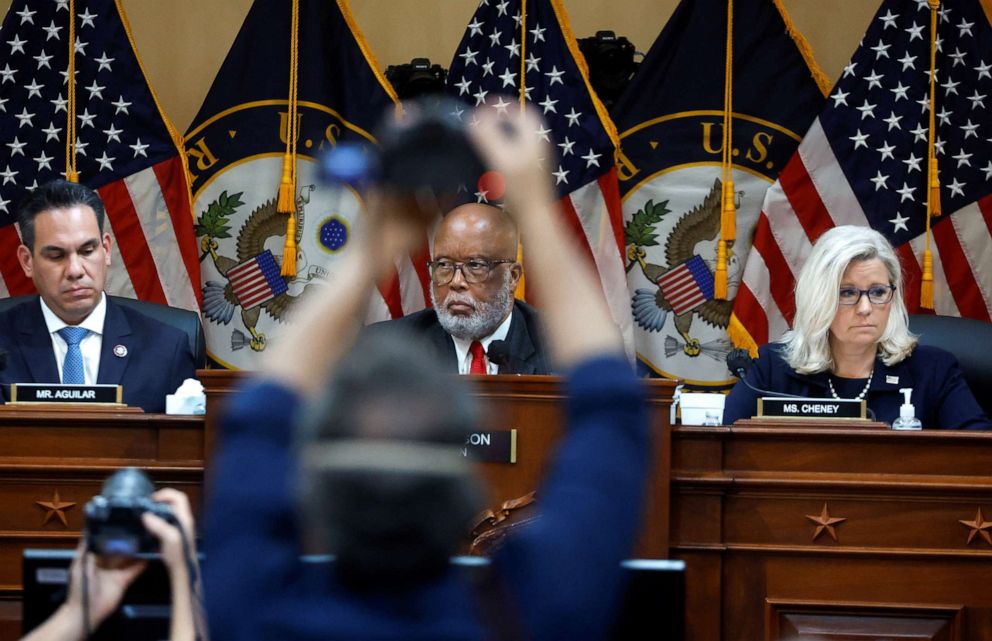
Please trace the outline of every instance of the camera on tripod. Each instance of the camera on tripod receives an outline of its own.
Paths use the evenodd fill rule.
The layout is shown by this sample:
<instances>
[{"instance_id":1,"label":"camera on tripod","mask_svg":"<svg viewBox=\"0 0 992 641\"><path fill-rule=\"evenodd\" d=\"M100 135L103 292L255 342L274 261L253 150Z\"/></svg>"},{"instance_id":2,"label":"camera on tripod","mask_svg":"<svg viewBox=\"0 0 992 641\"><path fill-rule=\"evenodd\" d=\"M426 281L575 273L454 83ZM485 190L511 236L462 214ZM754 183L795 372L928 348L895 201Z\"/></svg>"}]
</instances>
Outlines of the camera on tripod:
<instances>
[{"instance_id":1,"label":"camera on tripod","mask_svg":"<svg viewBox=\"0 0 992 641\"><path fill-rule=\"evenodd\" d=\"M149 512L173 524L177 521L170 506L151 499L154 487L147 475L137 468L125 468L116 472L105 481L100 494L92 498L85 506L85 534L89 550L99 555L117 555L134 556L159 552L159 540L147 530L142 521L142 514Z\"/></svg>"}]
</instances>

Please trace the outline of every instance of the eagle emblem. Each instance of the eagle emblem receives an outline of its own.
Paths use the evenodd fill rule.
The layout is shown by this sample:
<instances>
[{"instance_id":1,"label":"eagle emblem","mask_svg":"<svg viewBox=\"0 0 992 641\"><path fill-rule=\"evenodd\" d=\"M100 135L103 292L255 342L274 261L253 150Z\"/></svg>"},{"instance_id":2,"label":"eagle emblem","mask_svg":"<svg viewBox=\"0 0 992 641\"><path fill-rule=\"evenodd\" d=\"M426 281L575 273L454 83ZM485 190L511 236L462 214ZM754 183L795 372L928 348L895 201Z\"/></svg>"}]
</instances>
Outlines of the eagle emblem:
<instances>
[{"instance_id":1,"label":"eagle emblem","mask_svg":"<svg viewBox=\"0 0 992 641\"><path fill-rule=\"evenodd\" d=\"M231 335L231 348L233 352L247 346L256 353L266 348L266 334L257 328L263 311L277 322L284 323L288 308L306 291L307 284L299 294L290 294L288 284L298 279L279 276L279 261L271 249L281 247L286 233L286 216L277 212L275 197L262 203L247 216L237 234L235 258L220 254L218 239L229 238L229 223L245 203L240 200L244 192L229 194L226 190L210 203L197 221L196 232L200 237L201 261L209 258L224 281L207 280L203 287L203 313L208 320L228 326L240 307L240 320L247 333L233 328ZM315 186L306 185L296 199L296 238L298 250L297 262L302 281L322 276L324 271L317 265L310 266L307 277L302 277L302 273L307 266L307 258L300 242L305 228L305 209ZM344 245L346 232L337 231Z\"/></svg>"},{"instance_id":2,"label":"eagle emblem","mask_svg":"<svg viewBox=\"0 0 992 641\"><path fill-rule=\"evenodd\" d=\"M720 202L722 183L718 177L702 202L681 215L672 227L664 243L664 264L649 261L647 248L659 245L657 226L671 214L667 202L647 201L625 226L625 239L627 247L627 271L638 268L653 287L635 289L631 303L635 323L646 332L662 332L670 315L676 334L665 336L665 354L669 358L680 351L691 359L703 355L721 363L734 345L724 336L703 342L693 335L692 328L696 318L714 328L725 331L729 323L734 301L714 299L713 293L716 247L720 233ZM740 277L737 254L731 249L728 253L728 277L730 289L735 291Z\"/></svg>"}]
</instances>

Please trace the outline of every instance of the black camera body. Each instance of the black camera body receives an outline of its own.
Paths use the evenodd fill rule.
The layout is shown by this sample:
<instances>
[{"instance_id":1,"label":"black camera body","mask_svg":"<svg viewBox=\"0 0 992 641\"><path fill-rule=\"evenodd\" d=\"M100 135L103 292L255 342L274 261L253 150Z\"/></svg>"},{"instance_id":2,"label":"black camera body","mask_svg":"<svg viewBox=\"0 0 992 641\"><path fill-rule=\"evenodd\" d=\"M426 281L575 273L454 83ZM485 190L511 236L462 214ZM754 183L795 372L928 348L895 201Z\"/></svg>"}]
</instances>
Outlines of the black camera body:
<instances>
[{"instance_id":1,"label":"black camera body","mask_svg":"<svg viewBox=\"0 0 992 641\"><path fill-rule=\"evenodd\" d=\"M469 140L465 128L472 108L451 98L439 95L405 102L403 115L399 117L388 111L375 132L378 146L357 148L341 142L321 158L322 179L331 184L340 182L372 184L402 194L422 194L429 191L446 211L475 192L487 168Z\"/></svg>"},{"instance_id":2,"label":"black camera body","mask_svg":"<svg viewBox=\"0 0 992 641\"><path fill-rule=\"evenodd\" d=\"M147 530L142 521L142 514L149 512L173 524L177 522L170 506L153 500L150 496L154 489L146 474L136 468L123 468L105 481L101 494L93 497L85 506L85 532L89 550L97 554L134 556L159 552L159 540Z\"/></svg>"}]
</instances>

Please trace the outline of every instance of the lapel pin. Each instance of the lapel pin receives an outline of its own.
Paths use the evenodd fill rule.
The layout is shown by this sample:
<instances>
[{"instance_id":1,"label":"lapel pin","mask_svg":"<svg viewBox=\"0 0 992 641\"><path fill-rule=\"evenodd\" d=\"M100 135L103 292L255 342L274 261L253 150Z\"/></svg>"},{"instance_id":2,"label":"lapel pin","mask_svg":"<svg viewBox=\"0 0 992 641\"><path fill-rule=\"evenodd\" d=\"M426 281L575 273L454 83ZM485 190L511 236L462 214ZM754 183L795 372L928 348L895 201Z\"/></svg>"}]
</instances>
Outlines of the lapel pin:
<instances>
[{"instance_id":1,"label":"lapel pin","mask_svg":"<svg viewBox=\"0 0 992 641\"><path fill-rule=\"evenodd\" d=\"M119 344L114 346L113 353L116 357L120 358L124 358L128 354L128 350L126 346Z\"/></svg>"},{"instance_id":2,"label":"lapel pin","mask_svg":"<svg viewBox=\"0 0 992 641\"><path fill-rule=\"evenodd\" d=\"M899 376L887 375L886 378L886 383L889 384L899 384Z\"/></svg>"}]
</instances>

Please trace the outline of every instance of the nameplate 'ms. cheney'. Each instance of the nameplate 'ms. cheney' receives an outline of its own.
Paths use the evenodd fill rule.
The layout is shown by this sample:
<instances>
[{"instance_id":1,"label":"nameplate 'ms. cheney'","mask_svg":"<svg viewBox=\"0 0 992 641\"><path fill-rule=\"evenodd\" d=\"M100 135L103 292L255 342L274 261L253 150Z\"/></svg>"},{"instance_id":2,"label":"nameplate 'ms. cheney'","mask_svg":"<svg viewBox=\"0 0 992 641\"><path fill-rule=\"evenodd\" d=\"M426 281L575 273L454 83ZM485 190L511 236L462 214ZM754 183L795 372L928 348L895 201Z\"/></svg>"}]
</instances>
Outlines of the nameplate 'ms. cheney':
<instances>
[{"instance_id":1,"label":"nameplate 'ms. cheney'","mask_svg":"<svg viewBox=\"0 0 992 641\"><path fill-rule=\"evenodd\" d=\"M817 419L866 419L866 405L864 400L856 399L791 398L773 397L763 397L758 399L758 417Z\"/></svg>"},{"instance_id":2,"label":"nameplate 'ms. cheney'","mask_svg":"<svg viewBox=\"0 0 992 641\"><path fill-rule=\"evenodd\" d=\"M122 404L122 385L70 385L54 383L45 384L31 383L17 383L11 385L11 404L32 403L76 403L99 404Z\"/></svg>"}]
</instances>

